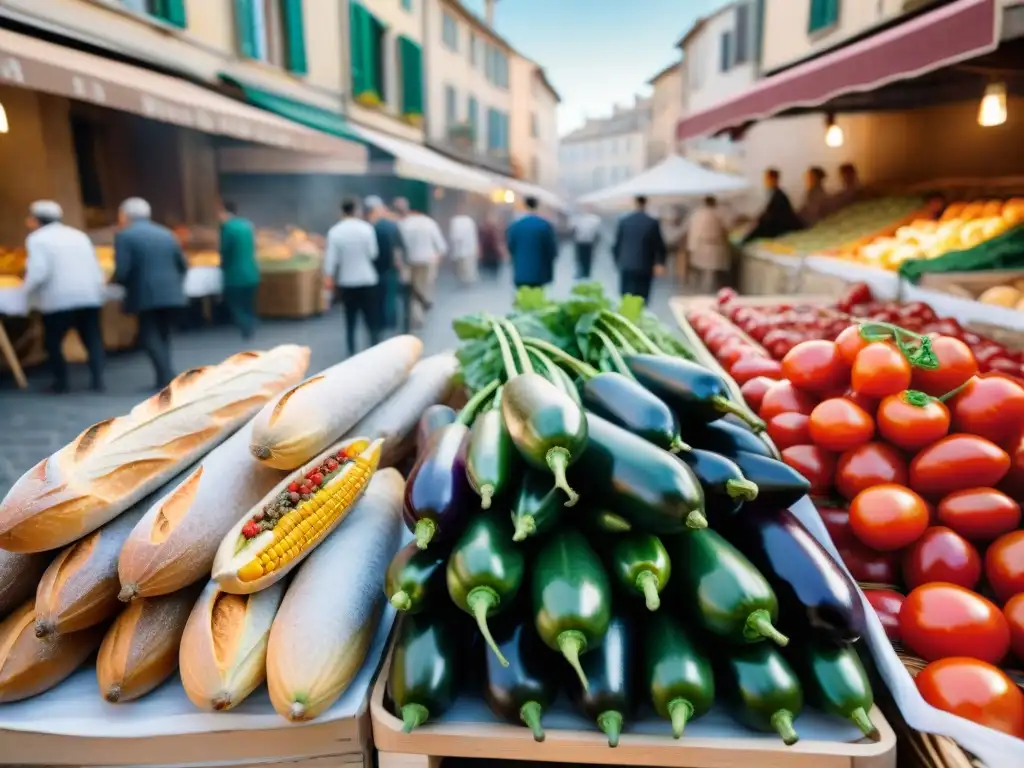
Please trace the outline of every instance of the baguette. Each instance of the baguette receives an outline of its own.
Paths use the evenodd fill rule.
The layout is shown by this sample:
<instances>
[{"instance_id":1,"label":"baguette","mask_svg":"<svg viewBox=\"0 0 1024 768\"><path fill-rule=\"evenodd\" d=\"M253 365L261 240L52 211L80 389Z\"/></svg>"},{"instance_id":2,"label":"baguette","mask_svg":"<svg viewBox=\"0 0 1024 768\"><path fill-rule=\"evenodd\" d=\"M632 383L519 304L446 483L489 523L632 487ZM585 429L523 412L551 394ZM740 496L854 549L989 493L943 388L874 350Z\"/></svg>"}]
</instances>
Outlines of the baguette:
<instances>
[{"instance_id":1,"label":"baguette","mask_svg":"<svg viewBox=\"0 0 1024 768\"><path fill-rule=\"evenodd\" d=\"M276 711L290 721L312 720L329 708L345 691L361 667L376 631L383 602L384 571L401 544L404 480L395 469L380 470L346 523L303 565L289 587L271 629L267 657L267 678L271 701ZM344 588L338 588L339 563L344 563Z\"/></svg>"},{"instance_id":2,"label":"baguette","mask_svg":"<svg viewBox=\"0 0 1024 768\"><path fill-rule=\"evenodd\" d=\"M270 629L284 594L285 586L283 581L252 595L236 595L222 592L213 581L209 583L190 614L181 640L179 658L181 681L188 697L198 709L221 711L231 709L240 703L266 679L265 663Z\"/></svg>"},{"instance_id":3,"label":"baguette","mask_svg":"<svg viewBox=\"0 0 1024 768\"><path fill-rule=\"evenodd\" d=\"M209 454L198 467L168 493L153 504L131 532L121 550L117 570L121 584L120 599L126 602L136 597L151 597L170 593L201 580L208 579L219 544L236 521L270 491L285 476L282 471L273 469L253 460L248 449L252 425L247 425Z\"/></svg>"},{"instance_id":4,"label":"baguette","mask_svg":"<svg viewBox=\"0 0 1024 768\"><path fill-rule=\"evenodd\" d=\"M95 627L79 632L43 640L36 637L34 631L35 616L33 602L29 600L0 624L0 703L19 701L42 693L61 683L86 661L99 645L103 635L102 628Z\"/></svg>"},{"instance_id":5,"label":"baguette","mask_svg":"<svg viewBox=\"0 0 1024 768\"><path fill-rule=\"evenodd\" d=\"M381 467L395 466L409 452L414 449L414 431L422 413L430 406L443 402L450 396L458 368L458 361L452 353L443 353L420 360L413 368L405 382L350 430L349 436L360 436L370 439L384 439L380 463Z\"/></svg>"},{"instance_id":6,"label":"baguette","mask_svg":"<svg viewBox=\"0 0 1024 768\"><path fill-rule=\"evenodd\" d=\"M214 561L212 577L223 591L235 594L250 594L263 589L281 579L294 568L343 521L366 488L378 466L382 442L359 438L336 445L287 477L232 527L221 542Z\"/></svg>"},{"instance_id":7,"label":"baguette","mask_svg":"<svg viewBox=\"0 0 1024 768\"><path fill-rule=\"evenodd\" d=\"M271 398L299 379L308 365L309 349L287 344L266 352L247 352L234 355L221 364L190 370L178 376L163 391L136 406L129 414L98 423L23 475L0 503L0 548L16 552L37 552L60 548L92 532L143 498L231 434Z\"/></svg>"},{"instance_id":8,"label":"baguette","mask_svg":"<svg viewBox=\"0 0 1024 768\"><path fill-rule=\"evenodd\" d=\"M190 587L173 594L134 601L122 611L103 638L96 663L97 679L101 695L110 703L126 702L142 697L156 688L174 673L178 665L180 640L199 591L197 587Z\"/></svg>"},{"instance_id":9,"label":"baguette","mask_svg":"<svg viewBox=\"0 0 1024 768\"><path fill-rule=\"evenodd\" d=\"M0 620L19 607L35 593L37 583L49 563L49 556L45 554L19 554L0 550Z\"/></svg>"},{"instance_id":10,"label":"baguette","mask_svg":"<svg viewBox=\"0 0 1024 768\"><path fill-rule=\"evenodd\" d=\"M422 353L422 342L414 336L404 335L392 338L327 369L276 397L261 410L254 420L251 447L252 455L269 466L290 471L299 467L347 434L355 425L404 381Z\"/></svg>"}]
</instances>

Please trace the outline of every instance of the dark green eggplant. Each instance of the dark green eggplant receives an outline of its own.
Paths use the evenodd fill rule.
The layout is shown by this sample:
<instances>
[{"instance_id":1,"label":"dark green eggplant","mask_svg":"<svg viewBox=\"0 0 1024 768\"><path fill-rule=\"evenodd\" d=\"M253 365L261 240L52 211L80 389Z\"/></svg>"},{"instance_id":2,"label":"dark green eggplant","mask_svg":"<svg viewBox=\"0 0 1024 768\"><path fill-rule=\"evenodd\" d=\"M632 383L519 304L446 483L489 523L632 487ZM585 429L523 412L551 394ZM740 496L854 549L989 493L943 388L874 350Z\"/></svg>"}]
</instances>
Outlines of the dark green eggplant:
<instances>
[{"instance_id":1,"label":"dark green eggplant","mask_svg":"<svg viewBox=\"0 0 1024 768\"><path fill-rule=\"evenodd\" d=\"M394 645L387 681L387 693L394 706L394 713L403 720L403 732L408 733L432 718L439 717L451 707L458 693L460 675L459 670L465 663L464 626L446 609L415 615L406 615L401 618Z\"/></svg>"},{"instance_id":2,"label":"dark green eggplant","mask_svg":"<svg viewBox=\"0 0 1024 768\"><path fill-rule=\"evenodd\" d=\"M632 527L628 520L613 512L596 506L580 511L579 516L583 525L590 529L600 533L620 534L630 532Z\"/></svg>"},{"instance_id":3,"label":"dark green eggplant","mask_svg":"<svg viewBox=\"0 0 1024 768\"><path fill-rule=\"evenodd\" d=\"M631 716L635 708L634 691L634 656L637 651L633 622L624 611L615 611L600 646L581 658L581 665L589 684L589 690L584 690L577 680L571 681L569 689L572 699L586 717L596 722L600 730L607 736L610 747L617 747L625 718Z\"/></svg>"},{"instance_id":4,"label":"dark green eggplant","mask_svg":"<svg viewBox=\"0 0 1024 768\"><path fill-rule=\"evenodd\" d=\"M434 433L442 427L454 423L458 417L456 411L447 405L435 404L425 409L419 420L416 433L417 456L422 454Z\"/></svg>"},{"instance_id":5,"label":"dark green eggplant","mask_svg":"<svg viewBox=\"0 0 1024 768\"><path fill-rule=\"evenodd\" d=\"M481 634L502 665L507 667L509 662L502 656L490 632L487 620L511 606L521 586L525 571L525 557L522 549L513 544L507 525L499 515L478 514L473 517L452 549L447 561L446 578L448 592L455 605L475 618Z\"/></svg>"},{"instance_id":6,"label":"dark green eggplant","mask_svg":"<svg viewBox=\"0 0 1024 768\"><path fill-rule=\"evenodd\" d=\"M662 611L645 620L643 657L645 686L653 708L659 716L670 720L674 738L680 738L687 723L705 714L711 707L715 698L715 682L711 664L695 640L685 629L679 620Z\"/></svg>"},{"instance_id":7,"label":"dark green eggplant","mask_svg":"<svg viewBox=\"0 0 1024 768\"><path fill-rule=\"evenodd\" d=\"M742 451L736 453L734 460L746 478L758 486L758 497L750 506L758 508L774 510L788 508L810 492L811 484L804 476L780 460Z\"/></svg>"},{"instance_id":8,"label":"dark green eggplant","mask_svg":"<svg viewBox=\"0 0 1024 768\"><path fill-rule=\"evenodd\" d=\"M780 454L765 433L757 435L748 430L722 420L705 425L687 424L684 431L686 439L693 447L706 449L734 460L739 451L745 451L771 458L779 458Z\"/></svg>"},{"instance_id":9,"label":"dark green eggplant","mask_svg":"<svg viewBox=\"0 0 1024 768\"><path fill-rule=\"evenodd\" d=\"M489 509L494 498L502 496L511 486L514 473L514 464L518 458L499 408L492 408L478 415L473 425L465 445L466 454L465 461L467 475L470 485L480 498L481 509Z\"/></svg>"},{"instance_id":10,"label":"dark green eggplant","mask_svg":"<svg viewBox=\"0 0 1024 768\"><path fill-rule=\"evenodd\" d=\"M518 542L523 541L530 536L544 533L551 529L561 518L564 507L564 493L559 489L551 486L550 476L533 469L526 469L522 476L511 514L514 531L512 540Z\"/></svg>"},{"instance_id":11,"label":"dark green eggplant","mask_svg":"<svg viewBox=\"0 0 1024 768\"><path fill-rule=\"evenodd\" d=\"M681 439L679 423L674 413L665 403L635 380L616 372L597 374L584 382L581 395L584 407L589 411L672 453L689 450L689 446Z\"/></svg>"},{"instance_id":12,"label":"dark green eggplant","mask_svg":"<svg viewBox=\"0 0 1024 768\"><path fill-rule=\"evenodd\" d=\"M583 409L567 394L539 374L525 372L510 380L502 390L501 407L504 422L514 445L525 461L534 468L552 473L555 481L554 486L566 492L565 506L572 506L578 499L578 495L571 487L566 477L567 470L581 455L587 444L587 421Z\"/></svg>"},{"instance_id":13,"label":"dark green eggplant","mask_svg":"<svg viewBox=\"0 0 1024 768\"><path fill-rule=\"evenodd\" d=\"M652 534L632 533L611 537L608 549L609 574L629 596L645 599L647 610L656 611L661 606L660 594L668 582L671 572L671 565L668 553L660 539Z\"/></svg>"},{"instance_id":14,"label":"dark green eggplant","mask_svg":"<svg viewBox=\"0 0 1024 768\"><path fill-rule=\"evenodd\" d=\"M545 737L540 718L556 696L558 675L554 671L552 662L558 660L541 642L529 618L524 619L519 613L504 616L495 624L494 637L501 654L510 662L508 666L502 665L493 654L487 654L485 665L484 697L493 713L511 723L523 723L531 730L536 741L543 742Z\"/></svg>"},{"instance_id":15,"label":"dark green eggplant","mask_svg":"<svg viewBox=\"0 0 1024 768\"><path fill-rule=\"evenodd\" d=\"M689 606L699 624L708 632L736 643L756 643L768 639L785 646L789 641L774 625L778 618L778 600L766 579L744 555L714 530L689 531L672 539L670 555L675 564L674 581L681 589L680 594L692 596Z\"/></svg>"},{"instance_id":16,"label":"dark green eggplant","mask_svg":"<svg viewBox=\"0 0 1024 768\"><path fill-rule=\"evenodd\" d=\"M867 673L854 647L821 640L811 640L805 643L795 643L786 655L797 672L809 702L822 711L852 721L868 737L878 732L868 715L874 704L873 694Z\"/></svg>"},{"instance_id":17,"label":"dark green eggplant","mask_svg":"<svg viewBox=\"0 0 1024 768\"><path fill-rule=\"evenodd\" d=\"M385 575L384 592L393 607L408 614L415 614L438 604L438 600L444 600L445 588L445 566L447 553L433 549L421 550L414 541L401 549L390 562Z\"/></svg>"},{"instance_id":18,"label":"dark green eggplant","mask_svg":"<svg viewBox=\"0 0 1024 768\"><path fill-rule=\"evenodd\" d=\"M596 502L628 521L633 530L658 534L678 533L690 528L707 527L703 511L704 498L700 483L691 470L674 456L640 437L593 414L587 414L589 440L585 451L573 469L573 481L587 489L592 502Z\"/></svg>"},{"instance_id":19,"label":"dark green eggplant","mask_svg":"<svg viewBox=\"0 0 1024 768\"><path fill-rule=\"evenodd\" d=\"M695 449L679 454L679 459L688 466L700 482L704 495L704 510L710 525L723 524L742 507L744 503L757 498L759 490L757 485L744 477L739 467L735 462L714 452L702 449Z\"/></svg>"},{"instance_id":20,"label":"dark green eggplant","mask_svg":"<svg viewBox=\"0 0 1024 768\"><path fill-rule=\"evenodd\" d=\"M608 577L598 556L581 533L572 529L561 529L550 534L542 543L533 566L531 590L533 613L537 632L548 647L561 653L576 672L585 690L589 683L580 664L580 656L598 645L606 632L610 621L612 599Z\"/></svg>"},{"instance_id":21,"label":"dark green eggplant","mask_svg":"<svg viewBox=\"0 0 1024 768\"><path fill-rule=\"evenodd\" d=\"M715 652L717 684L720 699L727 704L738 722L751 729L768 733L778 733L786 745L794 745L800 738L792 725L803 709L804 694L796 674L777 648L768 643L758 643L738 648L720 647Z\"/></svg>"},{"instance_id":22,"label":"dark green eggplant","mask_svg":"<svg viewBox=\"0 0 1024 768\"><path fill-rule=\"evenodd\" d=\"M674 356L647 354L625 355L626 365L637 381L666 403L683 423L708 423L720 419L727 414L733 414L748 424L754 432L764 431L765 424L746 407L737 403L731 398L728 386L722 377L699 364Z\"/></svg>"}]
</instances>

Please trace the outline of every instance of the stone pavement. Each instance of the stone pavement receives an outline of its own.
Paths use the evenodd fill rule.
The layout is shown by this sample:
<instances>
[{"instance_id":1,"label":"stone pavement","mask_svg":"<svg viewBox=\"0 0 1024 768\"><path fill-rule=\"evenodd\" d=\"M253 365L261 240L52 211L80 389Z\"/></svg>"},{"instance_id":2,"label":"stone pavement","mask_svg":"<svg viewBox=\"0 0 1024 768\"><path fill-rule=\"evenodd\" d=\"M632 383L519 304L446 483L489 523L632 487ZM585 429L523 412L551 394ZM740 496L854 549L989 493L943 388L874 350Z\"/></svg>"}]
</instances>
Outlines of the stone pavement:
<instances>
[{"instance_id":1,"label":"stone pavement","mask_svg":"<svg viewBox=\"0 0 1024 768\"><path fill-rule=\"evenodd\" d=\"M0 384L0 423L3 433L0 443L0 496L23 472L98 421L128 412L133 405L149 396L153 374L147 358L140 352L127 352L108 359L106 381L109 392L99 395L86 392L87 378L84 366L76 366L72 374L73 393L61 396L17 390L8 378ZM275 321L262 324L253 343L245 346L232 327L205 328L173 338L173 361L178 370L215 363L244 348L266 348L285 343L301 343L312 348L310 374L339 361L344 356L343 321L337 308L322 317L300 321ZM450 324L455 317L477 311L504 312L510 308L514 292L506 269L495 282L483 280L474 286L461 286L447 267L439 275L434 307L425 327L419 332L428 355L455 346L456 340ZM553 296L563 296L571 289L574 264L570 248L566 247L559 258ZM608 251L596 253L593 278L601 281L610 292L617 292L618 281ZM667 306L672 283L666 278L656 284L651 307L667 322L672 322ZM44 369L29 371L32 388L43 389L49 380Z\"/></svg>"}]
</instances>

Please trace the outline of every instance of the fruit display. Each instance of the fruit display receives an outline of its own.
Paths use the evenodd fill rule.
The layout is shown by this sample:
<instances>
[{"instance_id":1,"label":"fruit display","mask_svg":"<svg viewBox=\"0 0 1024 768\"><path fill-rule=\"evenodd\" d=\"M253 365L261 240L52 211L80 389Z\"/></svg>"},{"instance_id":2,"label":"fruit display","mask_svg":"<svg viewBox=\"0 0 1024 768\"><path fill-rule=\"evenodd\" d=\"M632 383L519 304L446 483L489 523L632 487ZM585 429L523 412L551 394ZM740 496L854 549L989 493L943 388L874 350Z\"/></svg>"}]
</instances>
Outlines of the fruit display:
<instances>
[{"instance_id":1,"label":"fruit display","mask_svg":"<svg viewBox=\"0 0 1024 768\"><path fill-rule=\"evenodd\" d=\"M1024 693L1006 672L1024 663L1020 624L1024 594L1024 534L1020 501L1024 494L1024 385L984 355L984 341L944 334L934 326L947 322L922 315L923 307L885 308L883 316L860 314L860 294L840 300L846 312L829 307L822 329L812 329L823 315L811 315L808 336L776 350L778 362L733 326L732 344L711 311L691 313L690 321L722 363L734 370L748 357L778 364L772 371L765 366L742 385L788 465L806 478L820 513L848 570L860 582L890 637L927 664L915 679L920 693L928 704L1024 740ZM731 305L736 299L724 294L719 309L771 347L769 333ZM1020 368L1005 367L1019 377Z\"/></svg>"},{"instance_id":2,"label":"fruit display","mask_svg":"<svg viewBox=\"0 0 1024 768\"><path fill-rule=\"evenodd\" d=\"M0 246L0 277L13 278L20 278L24 276L27 256L24 247L10 248Z\"/></svg>"}]
</instances>

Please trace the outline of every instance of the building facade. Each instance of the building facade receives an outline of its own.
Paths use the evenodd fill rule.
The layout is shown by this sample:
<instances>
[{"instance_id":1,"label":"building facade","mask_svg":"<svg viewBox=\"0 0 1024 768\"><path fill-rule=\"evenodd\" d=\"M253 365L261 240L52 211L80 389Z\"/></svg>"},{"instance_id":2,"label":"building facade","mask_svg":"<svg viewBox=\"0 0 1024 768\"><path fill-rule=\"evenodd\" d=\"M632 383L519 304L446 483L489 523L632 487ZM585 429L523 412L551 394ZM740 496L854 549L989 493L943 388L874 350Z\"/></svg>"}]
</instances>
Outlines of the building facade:
<instances>
[{"instance_id":1,"label":"building facade","mask_svg":"<svg viewBox=\"0 0 1024 768\"><path fill-rule=\"evenodd\" d=\"M652 114L652 99L636 97L630 106L614 106L612 115L604 118L588 119L582 127L560 138L558 154L561 181L560 188L570 199L628 180L647 168L649 128Z\"/></svg>"},{"instance_id":2,"label":"building facade","mask_svg":"<svg viewBox=\"0 0 1024 768\"><path fill-rule=\"evenodd\" d=\"M513 109L510 119L511 139L510 149L513 174L518 177L547 189L556 189L558 182L558 150L557 113L560 97L549 82L542 68L530 59L517 55L512 58L511 81Z\"/></svg>"},{"instance_id":3,"label":"building facade","mask_svg":"<svg viewBox=\"0 0 1024 768\"><path fill-rule=\"evenodd\" d=\"M678 60L666 67L647 82L652 88L652 111L647 148L648 152L647 164L653 166L668 156L677 152L676 141L676 130L677 124L683 113L687 87L686 72L684 61Z\"/></svg>"}]
</instances>

